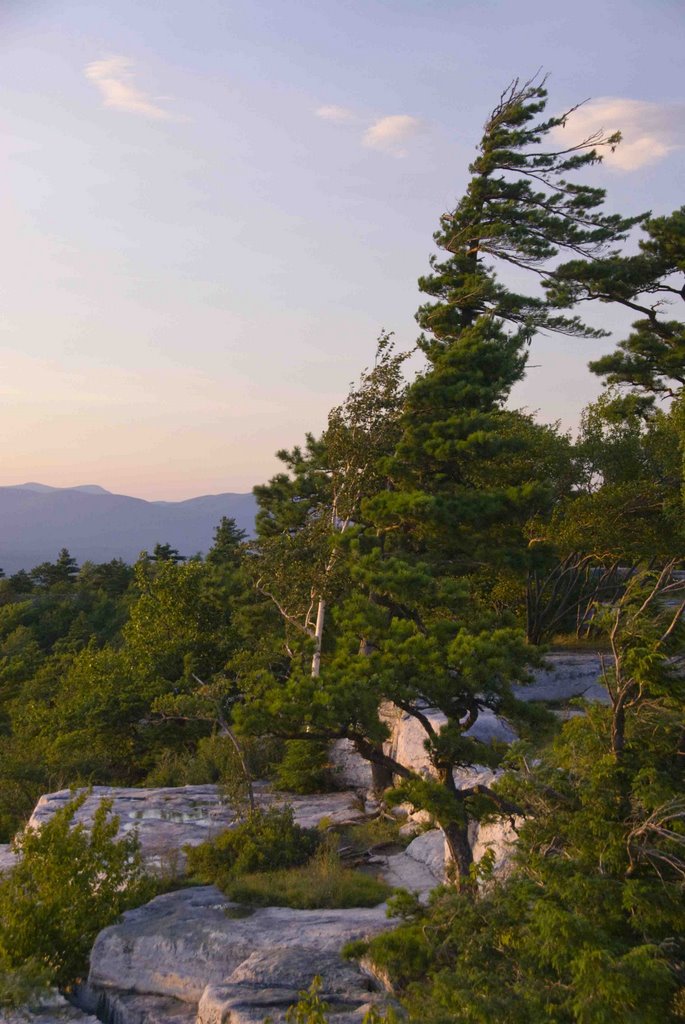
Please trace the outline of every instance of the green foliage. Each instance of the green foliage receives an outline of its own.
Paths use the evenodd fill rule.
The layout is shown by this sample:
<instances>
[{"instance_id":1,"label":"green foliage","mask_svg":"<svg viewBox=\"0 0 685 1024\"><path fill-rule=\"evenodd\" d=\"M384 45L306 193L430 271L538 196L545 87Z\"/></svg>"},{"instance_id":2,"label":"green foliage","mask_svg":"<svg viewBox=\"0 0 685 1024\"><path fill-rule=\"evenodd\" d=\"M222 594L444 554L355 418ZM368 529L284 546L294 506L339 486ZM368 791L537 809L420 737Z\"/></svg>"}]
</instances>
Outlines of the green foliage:
<instances>
[{"instance_id":1,"label":"green foliage","mask_svg":"<svg viewBox=\"0 0 685 1024\"><path fill-rule=\"evenodd\" d=\"M226 737L216 734L211 736L201 738L195 747L178 750L167 748L162 751L155 765L145 778L145 785L156 787L172 787L213 783L220 783L226 777L237 770L237 757L234 747Z\"/></svg>"},{"instance_id":2,"label":"green foliage","mask_svg":"<svg viewBox=\"0 0 685 1024\"><path fill-rule=\"evenodd\" d=\"M295 823L292 807L253 810L242 823L199 846L187 848L188 872L204 883L215 883L221 888L227 888L237 876L249 873L294 867L305 863L312 855L321 840L316 830L303 828Z\"/></svg>"},{"instance_id":3,"label":"green foliage","mask_svg":"<svg viewBox=\"0 0 685 1024\"><path fill-rule=\"evenodd\" d=\"M330 1007L321 997L322 981L321 977L317 975L313 979L309 989L300 993L298 1003L290 1007L286 1013L286 1024L329 1024L329 1018L327 1014ZM371 1007L364 1016L362 1024L397 1024L397 1018L391 1008L384 1015L375 1007ZM270 1018L266 1019L265 1024L271 1024Z\"/></svg>"},{"instance_id":4,"label":"green foliage","mask_svg":"<svg viewBox=\"0 0 685 1024\"><path fill-rule=\"evenodd\" d=\"M502 883L490 877L482 891L445 888L434 891L428 908L402 895L394 909L403 921L397 931L373 938L365 952L401 991L412 1021L434 1024L498 1020L506 1024L607 1024L614 1021L648 1024L681 1020L685 858L685 805L682 800L683 770L678 753L682 742L683 670L682 608L676 604L684 586L668 572L642 574L632 580L618 606L609 612L612 655L605 665L611 705L593 705L565 724L555 740L532 760L525 750L511 750L509 772L497 788L527 815L519 830L516 873Z\"/></svg>"},{"instance_id":5,"label":"green foliage","mask_svg":"<svg viewBox=\"0 0 685 1024\"><path fill-rule=\"evenodd\" d=\"M3 970L15 976L15 991L38 970L39 977L67 989L85 976L90 948L98 931L115 921L122 911L154 896L154 886L145 876L135 836L117 839L118 819L109 815L110 806L104 801L95 813L91 828L73 824L74 815L85 799L85 793L57 811L49 821L38 829L24 831L14 843L20 858L17 864L0 879L0 947Z\"/></svg>"},{"instance_id":6,"label":"green foliage","mask_svg":"<svg viewBox=\"0 0 685 1024\"><path fill-rule=\"evenodd\" d=\"M217 884L230 898L238 902L260 906L277 905L303 909L366 906L375 906L390 894L390 888L370 875L344 867L338 855L338 840L333 834L323 837L315 829L303 829L294 822L292 808L253 810L243 822L215 839L193 848L187 848L189 872L201 882Z\"/></svg>"},{"instance_id":7,"label":"green foliage","mask_svg":"<svg viewBox=\"0 0 685 1024\"><path fill-rule=\"evenodd\" d=\"M285 742L285 750L283 758L276 770L276 782L277 788L300 794L305 794L329 791L332 787L332 782L329 765L327 744L302 740L291 740Z\"/></svg>"},{"instance_id":8,"label":"green foliage","mask_svg":"<svg viewBox=\"0 0 685 1024\"><path fill-rule=\"evenodd\" d=\"M611 353L590 363L590 369L607 379L607 383L627 387L646 398L646 406L653 405L655 397L675 397L682 394L685 383L685 323L665 318L673 297L682 298L683 275L685 271L685 206L668 216L645 219L643 225L646 236L640 241L638 253L627 257L614 252L608 259L593 261L574 260L556 269L549 282L549 294L560 306L590 298L623 305L642 314L642 318L633 324L633 332Z\"/></svg>"},{"instance_id":9,"label":"green foliage","mask_svg":"<svg viewBox=\"0 0 685 1024\"><path fill-rule=\"evenodd\" d=\"M371 851L377 847L404 847L410 842L412 837L400 834L401 820L385 814L372 818L366 818L362 821L351 823L335 830L340 837L341 844L356 854L363 854Z\"/></svg>"},{"instance_id":10,"label":"green foliage","mask_svg":"<svg viewBox=\"0 0 685 1024\"><path fill-rule=\"evenodd\" d=\"M608 557L636 562L667 559L685 551L682 510L683 456L677 406L668 411L652 410L646 415L635 395L621 399L616 389L610 389L584 410L576 449L579 483L576 493L560 502L553 515L548 534L561 552L594 552L605 561Z\"/></svg>"},{"instance_id":11,"label":"green foliage","mask_svg":"<svg viewBox=\"0 0 685 1024\"><path fill-rule=\"evenodd\" d=\"M297 1004L289 1008L286 1014L286 1024L327 1024L326 1012L330 1009L328 1005L319 995L322 985L322 978L317 975L313 979L309 990L301 993Z\"/></svg>"},{"instance_id":12,"label":"green foliage","mask_svg":"<svg viewBox=\"0 0 685 1024\"><path fill-rule=\"evenodd\" d=\"M179 749L166 748L161 751L155 764L145 778L145 785L156 787L214 784L224 787L229 779L242 773L242 767L234 745L227 736L216 733L198 740L196 745ZM267 779L273 775L283 754L283 742L271 737L242 737L241 748L251 779Z\"/></svg>"},{"instance_id":13,"label":"green foliage","mask_svg":"<svg viewBox=\"0 0 685 1024\"><path fill-rule=\"evenodd\" d=\"M134 569L117 560L104 564L85 563L77 573L68 553L32 572L0 580L0 839L8 840L30 811L39 793L73 784L136 784L159 762L165 763L167 774L217 774L201 753L195 766L181 766L194 757L197 743L228 717L237 695L235 680L222 672L239 644L241 633L233 624L246 589L238 537L228 523L223 525L222 553L210 562L180 563L172 557L142 559ZM199 674L208 681L199 686Z\"/></svg>"},{"instance_id":14,"label":"green foliage","mask_svg":"<svg viewBox=\"0 0 685 1024\"><path fill-rule=\"evenodd\" d=\"M261 906L286 906L298 909L369 907L382 903L391 893L391 888L368 873L344 867L341 863L337 851L337 844L324 842L305 865L281 870L242 874L227 884L224 890L229 897L237 902Z\"/></svg>"},{"instance_id":15,"label":"green foliage","mask_svg":"<svg viewBox=\"0 0 685 1024\"><path fill-rule=\"evenodd\" d=\"M48 967L32 957L19 965L14 964L5 950L0 945L0 1011L4 1009L8 1010L35 1005L49 992L52 980L51 973Z\"/></svg>"}]
</instances>

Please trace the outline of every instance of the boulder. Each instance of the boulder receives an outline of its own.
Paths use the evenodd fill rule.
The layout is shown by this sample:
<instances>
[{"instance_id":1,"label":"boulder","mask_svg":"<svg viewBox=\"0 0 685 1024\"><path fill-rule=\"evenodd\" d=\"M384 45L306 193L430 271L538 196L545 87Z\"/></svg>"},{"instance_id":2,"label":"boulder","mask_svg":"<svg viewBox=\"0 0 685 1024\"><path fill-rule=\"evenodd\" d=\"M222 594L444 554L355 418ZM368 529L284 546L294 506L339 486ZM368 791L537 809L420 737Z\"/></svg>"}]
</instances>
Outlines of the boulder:
<instances>
[{"instance_id":1,"label":"boulder","mask_svg":"<svg viewBox=\"0 0 685 1024\"><path fill-rule=\"evenodd\" d=\"M498 879L506 878L512 871L514 866L513 858L517 839L516 829L524 822L522 818L515 819L513 823L509 818L502 818L489 823L472 822L469 831L469 840L472 850L474 860L477 864L487 852L491 852L494 858L492 866L493 874Z\"/></svg>"},{"instance_id":2,"label":"boulder","mask_svg":"<svg viewBox=\"0 0 685 1024\"><path fill-rule=\"evenodd\" d=\"M389 885L410 890L425 899L430 891L445 881L445 872L446 856L444 835L440 829L432 829L417 836L402 853L385 856L376 856L372 862L378 865L382 877Z\"/></svg>"},{"instance_id":3,"label":"boulder","mask_svg":"<svg viewBox=\"0 0 685 1024\"><path fill-rule=\"evenodd\" d=\"M278 949L271 951L257 951L241 964L225 983L218 985L210 984L204 991L198 1007L197 1024L261 1024L267 1014L275 1021L284 1021L288 1007L297 1001L297 993L310 987L312 976L312 959L310 951L297 949ZM337 953L322 953L317 956L317 971L322 980L320 996L329 1006L329 1015L338 1024L348 1021L358 1021L367 1009L375 987L369 978L361 973L357 967L343 961Z\"/></svg>"},{"instance_id":4,"label":"boulder","mask_svg":"<svg viewBox=\"0 0 685 1024\"><path fill-rule=\"evenodd\" d=\"M430 891L447 880L450 859L443 832L434 828L419 835L409 844L404 853L376 859L380 866L382 877L391 885L405 888L418 894L424 900ZM469 840L472 850L474 862L478 862L490 850L494 856L492 870L495 878L505 878L511 873L517 835L515 829L522 823L522 819L515 820L512 826L510 819L500 819L487 823L472 822L469 828Z\"/></svg>"},{"instance_id":5,"label":"boulder","mask_svg":"<svg viewBox=\"0 0 685 1024\"><path fill-rule=\"evenodd\" d=\"M342 910L295 910L283 907L261 908L251 912L226 899L216 887L206 886L171 892L125 914L121 922L104 930L97 938L91 954L91 968L87 987L81 994L81 1004L88 1008L97 1006L112 1019L115 1008L117 1024L184 1023L193 1019L182 1007L198 1008L198 1022L208 1024L260 1022L270 1014L276 1023L285 1019L285 1012L318 973L323 977L322 996L336 1008L335 1021L360 1021L372 995L373 983L354 965L343 962L338 953L346 942L372 935L392 926L385 914L385 907Z\"/></svg>"},{"instance_id":6,"label":"boulder","mask_svg":"<svg viewBox=\"0 0 685 1024\"><path fill-rule=\"evenodd\" d=\"M423 775L431 774L431 765L425 748L426 732L417 719L391 704L385 704L381 716L390 729L390 738L384 745L385 751L399 762ZM331 746L330 759L341 785L367 791L372 785L370 764L358 754L349 740L338 740ZM517 734L507 721L487 709L482 711L473 727L465 734L486 743L499 742L509 744L517 739ZM424 713L435 728L439 730L446 721L446 717L439 711L427 709Z\"/></svg>"},{"instance_id":7,"label":"boulder","mask_svg":"<svg viewBox=\"0 0 685 1024\"><path fill-rule=\"evenodd\" d=\"M0 1009L0 1024L99 1024L97 1018L70 1004L65 998L56 991L40 1001L40 1005L30 1008L24 1007L19 1011L7 1011L3 1013Z\"/></svg>"},{"instance_id":8,"label":"boulder","mask_svg":"<svg viewBox=\"0 0 685 1024\"><path fill-rule=\"evenodd\" d=\"M16 862L16 855L8 844L0 844L0 874L12 868Z\"/></svg>"},{"instance_id":9,"label":"boulder","mask_svg":"<svg viewBox=\"0 0 685 1024\"><path fill-rule=\"evenodd\" d=\"M329 759L338 783L342 786L352 788L364 792L371 790L373 784L371 766L369 762L358 754L352 742L347 739L341 739L333 742L329 749Z\"/></svg>"},{"instance_id":10,"label":"boulder","mask_svg":"<svg viewBox=\"0 0 685 1024\"><path fill-rule=\"evenodd\" d=\"M124 835L135 830L139 838L144 859L149 866L172 876L182 875L185 865L184 845L195 846L237 823L235 812L221 797L215 785L197 785L174 788L124 788L94 786L75 816L75 821L88 825L102 800L111 800L113 813L120 818L119 834ZM255 795L258 806L265 807L287 803L293 807L296 821L304 827L315 827L324 819L336 823L361 819L364 812L355 793L347 791L303 796L273 792L265 783L256 783ZM28 827L39 827L75 795L67 789L41 796L28 823Z\"/></svg>"},{"instance_id":11,"label":"boulder","mask_svg":"<svg viewBox=\"0 0 685 1024\"><path fill-rule=\"evenodd\" d=\"M392 721L392 734L386 746L387 752L402 764L425 776L431 773L431 766L425 747L426 733L420 722L414 717L397 709ZM506 721L488 710L483 710L474 726L465 734L486 743L501 742L509 744L518 738L516 732ZM424 713L435 729L439 730L447 721L446 716L438 711L428 709Z\"/></svg>"},{"instance_id":12,"label":"boulder","mask_svg":"<svg viewBox=\"0 0 685 1024\"><path fill-rule=\"evenodd\" d=\"M559 651L545 655L545 666L532 672L533 680L530 684L513 687L515 696L520 700L529 702L536 701L554 702L567 701L575 697L582 697L590 701L605 703L609 700L607 691L601 680L601 663L599 653L590 651L581 651L571 652Z\"/></svg>"}]
</instances>

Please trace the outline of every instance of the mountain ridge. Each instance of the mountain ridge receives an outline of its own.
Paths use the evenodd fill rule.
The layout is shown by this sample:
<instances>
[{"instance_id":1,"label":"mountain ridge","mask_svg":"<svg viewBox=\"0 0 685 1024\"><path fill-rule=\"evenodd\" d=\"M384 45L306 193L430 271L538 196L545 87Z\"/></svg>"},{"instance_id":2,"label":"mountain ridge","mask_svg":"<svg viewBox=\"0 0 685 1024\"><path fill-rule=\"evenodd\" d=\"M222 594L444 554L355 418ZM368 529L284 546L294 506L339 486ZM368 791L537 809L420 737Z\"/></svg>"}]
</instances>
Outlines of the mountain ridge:
<instances>
[{"instance_id":1,"label":"mountain ridge","mask_svg":"<svg viewBox=\"0 0 685 1024\"><path fill-rule=\"evenodd\" d=\"M142 550L152 550L157 543L168 543L186 556L206 552L211 545L215 529L224 515L234 518L238 526L249 534L253 534L256 502L252 493L228 492L200 496L176 502L157 502L109 492L97 485L58 488L32 483L0 487L0 566L8 576L22 569L28 570L45 561L53 561L61 548L66 547L81 565L86 560L102 562L118 557L133 563Z\"/></svg>"}]
</instances>

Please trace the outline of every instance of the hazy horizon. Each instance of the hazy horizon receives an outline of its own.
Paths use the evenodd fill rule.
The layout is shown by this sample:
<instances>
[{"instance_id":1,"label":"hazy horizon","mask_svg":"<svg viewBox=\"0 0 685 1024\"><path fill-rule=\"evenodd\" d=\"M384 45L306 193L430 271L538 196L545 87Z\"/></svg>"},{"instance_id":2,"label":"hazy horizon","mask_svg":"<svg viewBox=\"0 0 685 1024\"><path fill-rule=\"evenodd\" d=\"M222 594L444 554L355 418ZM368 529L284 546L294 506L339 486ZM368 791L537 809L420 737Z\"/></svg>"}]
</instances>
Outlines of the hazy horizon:
<instances>
[{"instance_id":1,"label":"hazy horizon","mask_svg":"<svg viewBox=\"0 0 685 1024\"><path fill-rule=\"evenodd\" d=\"M279 469L273 452L323 428L327 414L373 357L376 337L385 327L404 350L416 340L417 277L426 271L437 219L461 196L484 119L511 78L548 69L551 114L591 97L565 130L578 137L597 127L624 130L624 143L591 180L607 188L610 211L667 213L682 203L681 183L685 178L685 112L681 76L683 9L675 0L598 5L582 0L570 10L531 0L514 5L498 0L359 0L343 5L327 0L139 4L131 0L9 0L0 11L4 132L0 145L6 180L0 199L5 241L0 262L5 294L0 347L0 428L4 439L0 486L35 480L60 487L92 481L116 493L158 501L249 490ZM511 402L574 428L581 408L601 390L585 365L616 341L586 342L556 337L533 342L528 379L516 388ZM591 311L592 320L620 334L632 319L604 306Z\"/></svg>"},{"instance_id":2,"label":"hazy horizon","mask_svg":"<svg viewBox=\"0 0 685 1024\"><path fill-rule=\"evenodd\" d=\"M97 489L90 493L100 492L116 496L123 496L132 497L151 502L159 501L180 502L197 498L218 496L225 493L244 494L251 494L252 488L241 491L218 491L199 494L188 494L182 497L170 499L163 497L143 497L137 494L130 494L112 489L94 481L83 481L65 484L51 484L44 481L30 480L0 484L0 488L23 489L31 489L35 487L50 490L79 490L87 492L91 488Z\"/></svg>"}]
</instances>

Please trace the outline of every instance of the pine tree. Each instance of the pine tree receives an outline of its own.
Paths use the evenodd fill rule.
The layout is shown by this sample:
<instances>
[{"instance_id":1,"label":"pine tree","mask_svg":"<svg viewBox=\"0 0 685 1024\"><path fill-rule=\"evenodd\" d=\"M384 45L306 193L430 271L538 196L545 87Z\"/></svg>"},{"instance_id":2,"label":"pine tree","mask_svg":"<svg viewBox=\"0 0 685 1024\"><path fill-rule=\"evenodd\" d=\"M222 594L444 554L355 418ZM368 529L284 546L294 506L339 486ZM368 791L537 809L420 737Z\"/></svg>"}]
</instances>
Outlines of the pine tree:
<instances>
[{"instance_id":1,"label":"pine tree","mask_svg":"<svg viewBox=\"0 0 685 1024\"><path fill-rule=\"evenodd\" d=\"M631 256L616 254L599 261L573 260L557 268L548 283L549 299L561 305L591 300L618 304L643 315L633 325L633 332L611 353L590 363L592 371L606 378L608 384L627 386L653 402L654 396L677 398L685 387L685 323L668 317L673 302L682 310L679 300L685 300L685 206L668 216L644 219L645 238L641 239L638 253Z\"/></svg>"},{"instance_id":2,"label":"pine tree","mask_svg":"<svg viewBox=\"0 0 685 1024\"><path fill-rule=\"evenodd\" d=\"M492 754L466 734L484 708L513 708L509 683L523 676L526 653L515 633L500 629L498 652L490 645L497 623L481 621L468 608L466 577L484 567L526 563L525 522L545 507L546 491L532 472L520 475L522 435L512 428L516 415L502 408L514 384L524 373L530 334L543 328L581 337L596 334L574 316L559 315L547 298L517 293L497 281L491 261L515 265L546 278L562 252L598 257L624 238L636 220L602 213L603 190L568 181L566 175L599 161L598 146L615 146L620 138L598 134L563 152L539 148L551 131L564 125L569 114L544 119L545 81L511 85L487 121L467 191L455 211L443 217L434 241L450 256L431 259L431 272L419 285L433 300L421 306L416 317L424 332L418 342L430 365L408 391L398 446L388 465L390 487L365 505L374 535L359 563L353 621L367 620L369 633L363 639L373 652L364 674L374 674L377 692L420 721L441 791L410 778L403 790L435 811L463 880L471 864L467 832L469 805L482 788L458 790L453 781L454 767L492 763ZM437 732L423 712L432 705L447 717L447 725Z\"/></svg>"},{"instance_id":3,"label":"pine tree","mask_svg":"<svg viewBox=\"0 0 685 1024\"><path fill-rule=\"evenodd\" d=\"M256 518L258 539L253 548L252 568L258 590L272 600L285 622L289 655L303 644L311 653L311 675L319 676L327 608L350 586L341 547L350 529L357 528L363 517L363 501L387 485L381 462L392 452L397 441L404 386L401 369L407 355L394 352L391 335L382 333L378 341L374 366L363 371L359 382L352 386L344 402L330 412L325 431L318 438L308 433L305 446L277 452L287 471L278 474L267 484L254 489L260 508Z\"/></svg>"},{"instance_id":4,"label":"pine tree","mask_svg":"<svg viewBox=\"0 0 685 1024\"><path fill-rule=\"evenodd\" d=\"M597 147L617 144L619 137L598 135L564 151L545 151L539 144L568 117L540 119L546 103L545 81L511 85L487 122L467 193L454 212L443 216L435 241L449 256L431 261L433 272L419 283L433 300L420 308L417 318L424 332L418 342L429 364L407 392L393 449L380 454L376 473L382 485L366 492L347 538L345 567L349 582L334 611L336 642L319 679L313 679L294 663L275 689L264 676L257 681L243 719L285 736L313 740L344 736L381 772L404 780L400 795L431 811L445 832L461 885L468 885L471 853L467 835L469 818L485 806L504 808L494 792L478 784L459 789L454 780L455 769L497 763L497 753L468 733L484 709L515 711L510 681L525 678L529 654L522 636L507 623L474 611L469 596L469 575L486 566L525 559L524 522L549 501L547 491L536 482L531 459L521 456L532 435L517 429L521 418L503 408L512 386L524 374L527 342L535 330L544 328L581 336L596 335L576 317L561 315L544 296L518 294L497 281L490 261L513 265L545 277L561 252L597 257L625 235L635 221L601 213L604 191L565 180L568 174L600 160ZM389 754L382 744L389 733L378 712L389 701L422 725L435 777L426 781ZM447 719L442 728L433 724L431 709Z\"/></svg>"}]
</instances>

